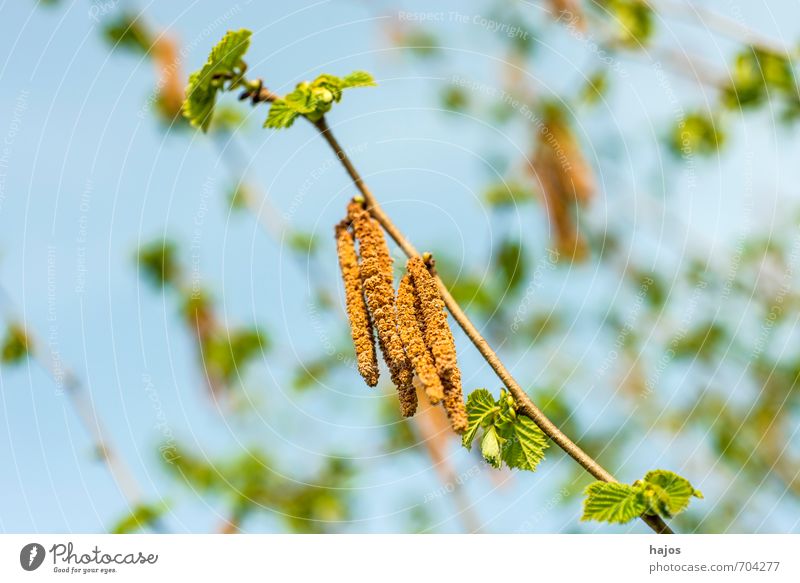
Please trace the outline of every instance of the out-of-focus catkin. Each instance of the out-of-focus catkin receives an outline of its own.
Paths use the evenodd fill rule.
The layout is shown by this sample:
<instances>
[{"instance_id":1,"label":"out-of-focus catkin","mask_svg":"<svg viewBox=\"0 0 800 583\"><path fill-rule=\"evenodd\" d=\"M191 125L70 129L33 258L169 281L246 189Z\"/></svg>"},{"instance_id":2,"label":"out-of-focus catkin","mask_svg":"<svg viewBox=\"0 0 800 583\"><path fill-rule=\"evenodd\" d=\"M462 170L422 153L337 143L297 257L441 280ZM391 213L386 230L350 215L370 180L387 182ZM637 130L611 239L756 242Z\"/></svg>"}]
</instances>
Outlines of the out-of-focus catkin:
<instances>
[{"instance_id":1,"label":"out-of-focus catkin","mask_svg":"<svg viewBox=\"0 0 800 583\"><path fill-rule=\"evenodd\" d=\"M358 369L368 386L374 386L378 383L379 372L375 342L371 318L367 308L362 289L362 283L354 240L348 229L346 222L340 222L335 229L339 263L344 284L346 305L357 362Z\"/></svg>"},{"instance_id":2,"label":"out-of-focus catkin","mask_svg":"<svg viewBox=\"0 0 800 583\"><path fill-rule=\"evenodd\" d=\"M432 356L425 342L418 317L419 301L410 275L406 274L401 280L397 294L397 310L400 335L409 358L430 402L435 405L444 398L444 389L440 379Z\"/></svg>"},{"instance_id":3,"label":"out-of-focus catkin","mask_svg":"<svg viewBox=\"0 0 800 583\"><path fill-rule=\"evenodd\" d=\"M407 269L419 300L419 306L425 343L433 356L436 369L444 390L444 405L454 431L461 433L467 428L467 414L463 399L460 372L458 368L455 343L448 323L443 301L436 286L435 282L422 259L417 256L408 260Z\"/></svg>"},{"instance_id":4,"label":"out-of-focus catkin","mask_svg":"<svg viewBox=\"0 0 800 583\"><path fill-rule=\"evenodd\" d=\"M392 261L387 244L379 224L371 218L361 205L354 201L348 207L348 217L351 222L359 244L360 264L360 273L364 295L376 329L380 348L385 361L390 371L393 383L396 385L403 415L412 416L416 410L417 404L416 392L413 386L413 374L411 364L406 354L398 330L393 281Z\"/></svg>"}]
</instances>

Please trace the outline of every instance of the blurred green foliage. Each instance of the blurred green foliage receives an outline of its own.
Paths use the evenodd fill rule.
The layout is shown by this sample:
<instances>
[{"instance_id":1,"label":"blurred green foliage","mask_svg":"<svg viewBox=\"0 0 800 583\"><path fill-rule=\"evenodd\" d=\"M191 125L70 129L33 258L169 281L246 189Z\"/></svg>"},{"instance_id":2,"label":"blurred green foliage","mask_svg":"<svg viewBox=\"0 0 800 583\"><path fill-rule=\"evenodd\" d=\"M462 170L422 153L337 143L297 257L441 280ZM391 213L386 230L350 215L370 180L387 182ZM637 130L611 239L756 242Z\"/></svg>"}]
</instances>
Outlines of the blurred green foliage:
<instances>
[{"instance_id":1,"label":"blurred green foliage","mask_svg":"<svg viewBox=\"0 0 800 583\"><path fill-rule=\"evenodd\" d=\"M209 375L227 385L234 383L242 373L242 369L252 360L263 353L268 347L267 337L264 332L256 328L235 328L233 329L223 329L213 332L201 341L203 363L206 371Z\"/></svg>"},{"instance_id":2,"label":"blurred green foliage","mask_svg":"<svg viewBox=\"0 0 800 583\"><path fill-rule=\"evenodd\" d=\"M701 113L692 113L687 115L675 126L669 140L670 149L677 156L689 156L693 154L710 155L719 151L725 141L725 136L720 121Z\"/></svg>"},{"instance_id":3,"label":"blurred green foliage","mask_svg":"<svg viewBox=\"0 0 800 583\"><path fill-rule=\"evenodd\" d=\"M141 274L155 286L161 288L176 283L181 273L180 267L177 258L177 247L175 241L165 240L156 240L141 246L136 257Z\"/></svg>"},{"instance_id":4,"label":"blurred green foliage","mask_svg":"<svg viewBox=\"0 0 800 583\"><path fill-rule=\"evenodd\" d=\"M2 342L2 349L1 360L3 364L16 364L27 358L32 346L30 338L22 325L13 321L7 327L5 335Z\"/></svg>"},{"instance_id":5,"label":"blurred green foliage","mask_svg":"<svg viewBox=\"0 0 800 583\"><path fill-rule=\"evenodd\" d=\"M498 182L491 185L487 188L484 194L484 199L490 206L500 208L509 207L513 208L522 204L528 203L534 200L534 193L529 185L516 180Z\"/></svg>"},{"instance_id":6,"label":"blurred green foliage","mask_svg":"<svg viewBox=\"0 0 800 583\"><path fill-rule=\"evenodd\" d=\"M139 54L147 54L153 45L154 37L139 15L125 12L121 12L103 24L103 35L113 48L127 50Z\"/></svg>"},{"instance_id":7,"label":"blurred green foliage","mask_svg":"<svg viewBox=\"0 0 800 583\"><path fill-rule=\"evenodd\" d=\"M763 104L764 100L771 96L779 97L787 95L795 99L797 93L797 85L793 67L787 55L779 55L757 47L747 47L735 57L731 73L731 82L724 90L721 100L723 105L729 109L752 108Z\"/></svg>"},{"instance_id":8,"label":"blurred green foliage","mask_svg":"<svg viewBox=\"0 0 800 583\"><path fill-rule=\"evenodd\" d=\"M182 446L170 444L171 454L164 464L166 469L183 480L194 490L220 499L227 508L231 521L239 527L254 513L267 513L281 521L287 529L293 532L314 533L335 532L340 530L349 517L352 504L348 487L354 475L354 469L346 459L329 456L313 475L294 478L277 469L268 455L256 448L219 461L211 460L192 453Z\"/></svg>"},{"instance_id":9,"label":"blurred green foliage","mask_svg":"<svg viewBox=\"0 0 800 583\"><path fill-rule=\"evenodd\" d=\"M601 0L598 4L607 10L617 25L617 40L623 45L636 49L644 47L648 44L655 32L655 14L650 5L644 0Z\"/></svg>"},{"instance_id":10,"label":"blurred green foliage","mask_svg":"<svg viewBox=\"0 0 800 583\"><path fill-rule=\"evenodd\" d=\"M155 527L168 508L166 504L162 503L154 504L141 504L133 509L108 530L113 534L130 534Z\"/></svg>"}]
</instances>

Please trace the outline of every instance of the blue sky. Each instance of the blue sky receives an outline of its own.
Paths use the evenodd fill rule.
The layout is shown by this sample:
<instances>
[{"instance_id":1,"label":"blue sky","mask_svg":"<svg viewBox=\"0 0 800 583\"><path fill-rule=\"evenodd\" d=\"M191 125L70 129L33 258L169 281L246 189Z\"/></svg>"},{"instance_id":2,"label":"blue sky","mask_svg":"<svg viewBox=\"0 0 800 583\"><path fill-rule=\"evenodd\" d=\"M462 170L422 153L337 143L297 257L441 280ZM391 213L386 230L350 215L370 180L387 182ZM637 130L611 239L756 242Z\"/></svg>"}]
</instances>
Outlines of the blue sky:
<instances>
[{"instance_id":1,"label":"blue sky","mask_svg":"<svg viewBox=\"0 0 800 583\"><path fill-rule=\"evenodd\" d=\"M235 451L260 439L299 477L332 450L363 460L355 531L403 530L408 507L439 484L426 464L369 447L380 431L374 411L378 400L354 379L319 388L323 398L288 390L285 363L315 354L326 337L341 338L342 328L331 321L316 323L308 308L309 267L293 264L284 242L271 240L252 217L229 213L225 198L231 180L213 143L199 135L165 133L146 108L155 77L149 60L111 52L100 36L97 18L116 3L65 2L47 10L30 1L0 1L0 136L6 140L0 163L0 281L8 296L0 302L7 315L23 320L47 351L67 363L85 384L116 445L133 468L147 500L178 500L165 520L171 530L205 532L219 525L221 506L193 496L163 473L156 458L160 418L180 440L211 455ZM467 268L483 269L497 229L480 201L483 188L501 174L487 153L512 154L525 148L525 131L502 133L478 119L461 124L438 111L437 91L457 74L495 84L495 56L502 39L484 27L445 22L440 27L450 58L437 70L420 66L386 43L383 27L402 10L429 10L427 3L310 2L225 4L205 1L137 3L149 22L176 33L187 48L183 73L196 69L224 30L246 27L255 31L247 63L275 92L286 92L300 79L361 69L373 72L380 88L355 91L330 116L341 142L354 151L357 164L388 210L422 248L445 248ZM758 119L733 124L739 143L720 160L687 170L658 148L675 108L671 94L688 107L701 105L707 96L679 77L660 86L648 59L622 63L629 72L603 106L609 115L589 118L581 131L601 137L595 159L610 160L623 150L622 164L603 171L606 190L620 189L593 217L619 228L634 225L629 258L669 271L676 254L697 250L724 258L743 228L743 169L751 168L758 201L754 228L769 228L781 221L776 204L797 182L797 144ZM1 372L0 455L0 531L101 531L125 511L125 503L101 464L92 461L89 441L66 398L33 363ZM233 323L262 323L279 342L248 378L248 412L237 420L227 419L204 397L190 339L181 326L175 298L155 292L140 279L131 257L139 244L165 234L182 244L185 253L194 238L202 284L212 289L226 319ZM260 131L265 110L254 110L243 133L251 176L296 225L327 240L352 188L321 140L306 126L282 134ZM574 528L575 503L563 512L544 512L559 490L536 486L568 477L569 462L556 460L500 489L483 468L472 478L476 460L454 446L452 454L489 530L562 530ZM569 90L596 56L559 31L541 37L542 68L529 74L545 90ZM575 351L597 330L605 305L585 302L588 293L619 300L602 274L586 273L587 286L565 292L562 275L550 274L541 301L562 301L580 308L587 318L576 322ZM794 40L796 2L772 2L767 12L745 2L738 7L751 25ZM498 388L488 367L464 349L465 384ZM648 209L662 204L666 191L684 212L676 230ZM519 377L547 380L531 352L508 364ZM686 42L712 60L729 55L730 45L699 38ZM547 231L543 221L516 215L501 228L527 233ZM440 530L457 529L452 507L435 511ZM651 460L640 453L621 471L638 476ZM488 14L484 3L468 1L457 8L463 14ZM681 454L663 450L655 458L682 464ZM260 517L250 528L275 529L274 520ZM326 263L321 276L336 282L335 262ZM644 193L649 202L633 203L633 193ZM324 178L307 181L314 169Z\"/></svg>"}]
</instances>

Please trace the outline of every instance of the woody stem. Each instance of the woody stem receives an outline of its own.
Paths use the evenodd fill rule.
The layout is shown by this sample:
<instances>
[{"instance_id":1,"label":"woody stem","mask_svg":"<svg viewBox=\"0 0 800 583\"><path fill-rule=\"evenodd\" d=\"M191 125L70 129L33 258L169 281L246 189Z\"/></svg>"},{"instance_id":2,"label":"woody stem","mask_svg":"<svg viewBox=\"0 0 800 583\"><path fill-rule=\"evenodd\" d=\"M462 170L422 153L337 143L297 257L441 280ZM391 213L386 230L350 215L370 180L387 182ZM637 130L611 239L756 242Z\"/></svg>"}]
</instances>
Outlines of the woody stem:
<instances>
[{"instance_id":1,"label":"woody stem","mask_svg":"<svg viewBox=\"0 0 800 583\"><path fill-rule=\"evenodd\" d=\"M560 430L531 400L466 314L437 274L431 272L446 307L462 329L513 396L522 413L528 417L553 441L588 472L599 480L607 482L617 482L612 474L605 469ZM347 154L337 141L324 117L313 124L333 150L364 199L369 212L408 257L420 256L418 251L386 214L358 172ZM653 515L643 515L642 519L651 529L660 534L671 534L672 530L663 521L660 517Z\"/></svg>"}]
</instances>

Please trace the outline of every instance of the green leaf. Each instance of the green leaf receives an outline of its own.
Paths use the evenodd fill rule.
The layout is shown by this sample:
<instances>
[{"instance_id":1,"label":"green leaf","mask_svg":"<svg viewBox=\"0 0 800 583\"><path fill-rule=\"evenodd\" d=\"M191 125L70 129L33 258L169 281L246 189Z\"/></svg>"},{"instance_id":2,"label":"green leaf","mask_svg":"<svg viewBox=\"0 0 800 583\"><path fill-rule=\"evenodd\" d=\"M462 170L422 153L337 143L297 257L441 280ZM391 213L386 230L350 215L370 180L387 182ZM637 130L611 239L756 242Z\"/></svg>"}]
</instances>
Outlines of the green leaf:
<instances>
[{"instance_id":1,"label":"green leaf","mask_svg":"<svg viewBox=\"0 0 800 583\"><path fill-rule=\"evenodd\" d=\"M286 101L282 99L278 99L272 103L267 119L264 124L264 127L275 129L284 129L292 126L295 120L300 114L295 110L290 107Z\"/></svg>"},{"instance_id":2,"label":"green leaf","mask_svg":"<svg viewBox=\"0 0 800 583\"><path fill-rule=\"evenodd\" d=\"M632 486L627 484L602 482L598 481L591 484L584 490L587 497L584 502L584 511L581 521L588 521L592 520L611 523L626 523L642 515L647 509L647 505L644 501L641 486Z\"/></svg>"},{"instance_id":3,"label":"green leaf","mask_svg":"<svg viewBox=\"0 0 800 583\"><path fill-rule=\"evenodd\" d=\"M338 102L341 100L341 96L344 85L343 80L339 77L327 74L322 74L311 84L311 91L314 98L317 102L329 104L334 101Z\"/></svg>"},{"instance_id":4,"label":"green leaf","mask_svg":"<svg viewBox=\"0 0 800 583\"><path fill-rule=\"evenodd\" d=\"M286 95L282 101L292 110L303 115L312 113L317 109L318 103L318 99L313 95L311 86L307 83L301 83L294 91Z\"/></svg>"},{"instance_id":5,"label":"green leaf","mask_svg":"<svg viewBox=\"0 0 800 583\"><path fill-rule=\"evenodd\" d=\"M238 81L237 76L243 72L244 64L242 59L249 47L251 31L244 29L237 31L228 31L222 39L212 50L206 63L201 69L190 76L187 91L187 98L184 104L184 115L192 125L206 131L210 123L218 91L225 90L226 77L231 78L228 89L236 85Z\"/></svg>"},{"instance_id":6,"label":"green leaf","mask_svg":"<svg viewBox=\"0 0 800 583\"><path fill-rule=\"evenodd\" d=\"M644 478L645 492L645 498L649 500L653 511L667 518L671 517L685 510L688 506L692 497L703 498L702 492L694 489L688 480L670 471L664 470L655 470L647 473Z\"/></svg>"},{"instance_id":7,"label":"green leaf","mask_svg":"<svg viewBox=\"0 0 800 583\"><path fill-rule=\"evenodd\" d=\"M500 468L502 459L502 445L504 440L499 436L495 427L491 426L487 428L481 441L481 452L485 460L491 465L496 468Z\"/></svg>"},{"instance_id":8,"label":"green leaf","mask_svg":"<svg viewBox=\"0 0 800 583\"><path fill-rule=\"evenodd\" d=\"M489 391L485 389L477 389L469 394L466 406L468 415L468 424L467 429L462 437L462 443L465 448L470 449L479 427L487 421L495 412L499 411L499 407L495 405L495 400Z\"/></svg>"},{"instance_id":9,"label":"green leaf","mask_svg":"<svg viewBox=\"0 0 800 583\"><path fill-rule=\"evenodd\" d=\"M665 518L671 518L687 508L692 497L703 498L702 493L694 489L688 480L670 471L664 470L655 470L647 473L643 480L638 480L631 485L617 483L593 482L585 491L587 497L584 503L584 512L582 520L593 520L612 523L625 523L645 513L659 515Z\"/></svg>"},{"instance_id":10,"label":"green leaf","mask_svg":"<svg viewBox=\"0 0 800 583\"><path fill-rule=\"evenodd\" d=\"M355 87L375 86L376 83L373 77L368 73L364 71L355 71L341 79L341 88L344 89Z\"/></svg>"},{"instance_id":11,"label":"green leaf","mask_svg":"<svg viewBox=\"0 0 800 583\"><path fill-rule=\"evenodd\" d=\"M535 471L536 467L544 458L544 453L549 444L546 436L532 420L524 416L518 416L513 426L513 435L508 441L503 451L503 459L509 467L531 471Z\"/></svg>"},{"instance_id":12,"label":"green leaf","mask_svg":"<svg viewBox=\"0 0 800 583\"><path fill-rule=\"evenodd\" d=\"M307 81L299 83L293 91L282 98L276 99L272 104L264 127L275 129L284 129L290 127L298 116L304 116L313 122L319 121L331 108L333 104L341 100L343 90L352 87L374 86L375 82L370 74L362 71L357 71L343 78L325 74L319 76L312 82Z\"/></svg>"}]
</instances>

